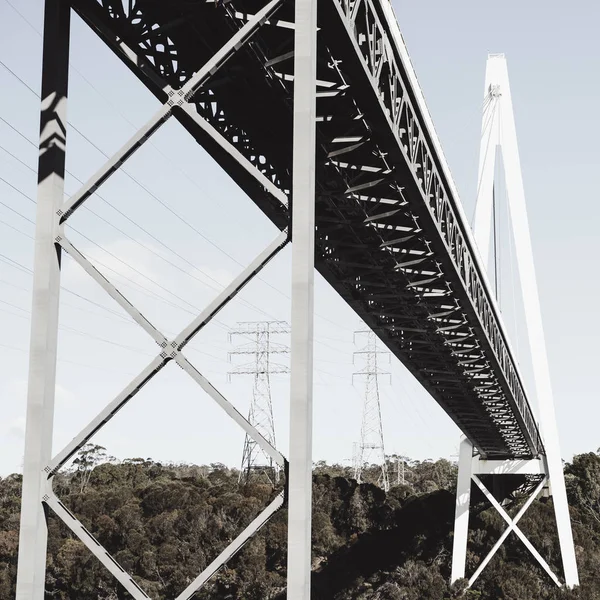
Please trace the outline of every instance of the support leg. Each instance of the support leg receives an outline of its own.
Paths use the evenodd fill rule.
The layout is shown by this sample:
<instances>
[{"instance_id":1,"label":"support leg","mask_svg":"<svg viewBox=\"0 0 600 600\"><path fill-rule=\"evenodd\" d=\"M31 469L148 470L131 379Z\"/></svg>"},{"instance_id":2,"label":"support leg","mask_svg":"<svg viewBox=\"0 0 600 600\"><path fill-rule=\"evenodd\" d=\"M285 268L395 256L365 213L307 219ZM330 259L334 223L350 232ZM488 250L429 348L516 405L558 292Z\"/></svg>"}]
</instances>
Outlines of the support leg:
<instances>
[{"instance_id":1,"label":"support leg","mask_svg":"<svg viewBox=\"0 0 600 600\"><path fill-rule=\"evenodd\" d=\"M561 457L558 432L538 289L528 219L515 125L506 61L502 58L499 69L503 107L503 113L501 133L503 146L503 157L510 214L514 237L519 276L522 292L539 414L540 428L545 446L547 463L563 564L565 583L568 588L579 585L578 573L568 504Z\"/></svg>"},{"instance_id":2,"label":"support leg","mask_svg":"<svg viewBox=\"0 0 600 600\"><path fill-rule=\"evenodd\" d=\"M317 0L295 0L294 108L292 210L292 280L290 433L287 600L310 600L311 556L312 459L313 334L314 306L314 241L315 219L316 83Z\"/></svg>"},{"instance_id":3,"label":"support leg","mask_svg":"<svg viewBox=\"0 0 600 600\"><path fill-rule=\"evenodd\" d=\"M465 437L463 437L460 445L456 500L452 563L451 576L451 583L465 577L466 558L468 534L471 487L473 452L473 447L470 441Z\"/></svg>"},{"instance_id":4,"label":"support leg","mask_svg":"<svg viewBox=\"0 0 600 600\"><path fill-rule=\"evenodd\" d=\"M30 358L21 517L17 581L17 600L43 600L46 562L47 530L42 500L42 469L51 460L54 407L60 279L60 248L55 242L58 211L63 201L66 139L70 11L69 4L61 0L45 0L41 124L35 247Z\"/></svg>"}]
</instances>

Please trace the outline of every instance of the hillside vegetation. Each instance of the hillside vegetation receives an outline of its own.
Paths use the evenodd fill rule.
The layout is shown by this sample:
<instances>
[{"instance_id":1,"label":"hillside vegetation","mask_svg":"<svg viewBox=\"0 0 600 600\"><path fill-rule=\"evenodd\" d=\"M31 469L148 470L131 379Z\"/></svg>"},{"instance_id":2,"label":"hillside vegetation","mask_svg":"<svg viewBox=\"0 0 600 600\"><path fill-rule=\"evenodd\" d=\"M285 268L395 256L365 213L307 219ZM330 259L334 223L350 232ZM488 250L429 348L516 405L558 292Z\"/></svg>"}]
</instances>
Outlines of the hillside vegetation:
<instances>
[{"instance_id":1,"label":"hillside vegetation","mask_svg":"<svg viewBox=\"0 0 600 600\"><path fill-rule=\"evenodd\" d=\"M455 466L447 461L406 462L404 483L395 484L387 495L374 484L354 482L345 468L317 463L314 476L313 553L313 598L320 600L440 600L452 598L530 600L600 600L600 456L594 453L578 455L566 470L582 587L572 592L557 589L529 555L527 549L512 534L471 591L464 592L464 584L448 586L454 504ZM237 472L221 466L164 465L152 460L107 461L100 447L86 447L70 472L59 476L55 488L61 499L153 599L173 599L254 518L276 493L264 477L239 485ZM286 552L286 513L284 509L196 596L198 600L264 600L285 598ZM75 600L113 600L130 598L88 550L54 516L50 516L46 599ZM0 480L0 600L14 599L15 589L21 476L13 475ZM560 573L560 558L550 500L535 502L521 522L521 528L553 568ZM475 509L471 524L467 570L472 573L504 528L502 518L475 495Z\"/></svg>"}]
</instances>

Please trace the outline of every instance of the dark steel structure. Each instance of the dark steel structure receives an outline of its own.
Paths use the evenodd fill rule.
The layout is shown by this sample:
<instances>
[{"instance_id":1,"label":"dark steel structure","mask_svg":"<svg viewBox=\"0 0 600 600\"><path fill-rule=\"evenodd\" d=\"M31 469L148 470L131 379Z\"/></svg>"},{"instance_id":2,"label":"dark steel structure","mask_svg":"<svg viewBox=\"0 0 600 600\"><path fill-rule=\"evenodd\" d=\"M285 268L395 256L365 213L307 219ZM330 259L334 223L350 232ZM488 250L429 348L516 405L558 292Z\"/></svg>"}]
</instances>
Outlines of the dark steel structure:
<instances>
[{"instance_id":1,"label":"dark steel structure","mask_svg":"<svg viewBox=\"0 0 600 600\"><path fill-rule=\"evenodd\" d=\"M317 269L429 391L485 457L534 457L542 451L540 436L490 290L457 207L459 200L453 196L394 45L389 41L379 3L368 0L345 1L323 0L319 3L317 122ZM239 50L191 99L207 126L201 126L177 106L172 113L281 230L288 225L288 207L239 163L224 141L248 160L289 198L292 160L293 3L282 3L247 45ZM161 101L166 102L165 83L178 90L239 28L266 3L254 0L230 2L135 0L73 0L72 6Z\"/></svg>"}]
</instances>

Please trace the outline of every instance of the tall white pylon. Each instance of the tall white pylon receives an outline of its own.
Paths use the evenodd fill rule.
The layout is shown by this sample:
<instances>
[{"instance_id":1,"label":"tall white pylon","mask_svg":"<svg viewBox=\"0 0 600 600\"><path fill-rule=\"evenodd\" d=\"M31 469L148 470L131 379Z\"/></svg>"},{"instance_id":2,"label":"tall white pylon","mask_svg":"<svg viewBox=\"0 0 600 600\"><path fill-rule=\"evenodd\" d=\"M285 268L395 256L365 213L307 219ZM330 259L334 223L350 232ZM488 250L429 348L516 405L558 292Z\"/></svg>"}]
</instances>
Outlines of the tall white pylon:
<instances>
[{"instance_id":1,"label":"tall white pylon","mask_svg":"<svg viewBox=\"0 0 600 600\"><path fill-rule=\"evenodd\" d=\"M241 336L252 341L229 352L230 359L232 355L248 355L254 359L249 363L237 366L229 375L253 375L253 392L249 410L248 420L275 448L275 426L272 405L270 381L270 374L289 374L288 366L271 362L271 354L289 354L289 347L272 341L272 335L290 334L289 323L276 321L238 323L229 333L230 340L234 337ZM253 472L260 470L275 482L279 482L279 466L261 448L251 436L245 435L239 480L247 482Z\"/></svg>"},{"instance_id":2,"label":"tall white pylon","mask_svg":"<svg viewBox=\"0 0 600 600\"><path fill-rule=\"evenodd\" d=\"M550 482L563 564L565 584L570 588L579 584L576 560L567 499L552 390L530 234L506 60L504 54L489 54L487 63L484 96L484 108L480 154L478 191L474 227L474 235L485 266L488 262L490 245L496 151L499 146L502 154L507 195L515 248L536 391L540 430L546 453L545 457L546 475Z\"/></svg>"},{"instance_id":3,"label":"tall white pylon","mask_svg":"<svg viewBox=\"0 0 600 600\"><path fill-rule=\"evenodd\" d=\"M362 349L354 353L355 356L364 356L364 368L360 371L353 374L353 378L359 376L365 378L365 390L361 431L361 440L356 452L355 465L355 479L361 484L363 467L375 464L380 466L381 472L378 479L378 483L385 491L389 491L389 479L386 461L379 395L379 377L383 375L390 376L389 372L380 371L378 360L378 356L385 355L389 357L389 352L382 352L377 347L377 339L373 331L359 331L354 336L365 334L367 338L367 345Z\"/></svg>"}]
</instances>

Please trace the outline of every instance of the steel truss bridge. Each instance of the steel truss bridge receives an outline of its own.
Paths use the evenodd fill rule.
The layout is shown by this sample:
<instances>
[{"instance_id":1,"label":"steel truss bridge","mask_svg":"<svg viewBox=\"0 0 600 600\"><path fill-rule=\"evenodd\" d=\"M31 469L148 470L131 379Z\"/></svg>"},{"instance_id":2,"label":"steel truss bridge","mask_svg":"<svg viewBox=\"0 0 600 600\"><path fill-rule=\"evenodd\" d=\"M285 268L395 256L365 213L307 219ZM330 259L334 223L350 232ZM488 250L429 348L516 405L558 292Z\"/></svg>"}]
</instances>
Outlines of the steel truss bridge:
<instances>
[{"instance_id":1,"label":"steel truss bridge","mask_svg":"<svg viewBox=\"0 0 600 600\"><path fill-rule=\"evenodd\" d=\"M316 262L318 270L410 370L486 457L532 457L544 449L502 324L442 156L437 153L397 49L390 40L381 3L371 0L342 1L328 0L319 2L316 180ZM173 114L281 230L289 225L292 167L294 3L272 3L263 26L189 99L205 124L190 118L189 111L174 107ZM137 0L125 8L120 1L73 0L72 7L108 43L163 104L168 101L164 84L179 90L266 3L252 0L217 5L213 2L181 0ZM273 185L268 188L250 171L242 168L233 152L223 150L224 139ZM124 44L138 56L134 63L124 49Z\"/></svg>"},{"instance_id":2,"label":"steel truss bridge","mask_svg":"<svg viewBox=\"0 0 600 600\"><path fill-rule=\"evenodd\" d=\"M56 295L60 268L47 257L52 246L67 252L161 345L159 357L64 450L53 458L31 437L26 446L23 524L20 539L38 558L20 562L18 600L41 600L40 551L45 557L45 539L36 502L40 499L55 511L118 578L135 599L147 597L54 496L38 480L43 469L48 479L170 359L189 373L289 473L290 533L288 599L308 600L310 592L310 401L310 382L312 330L311 309L312 236L314 231L314 266L424 386L473 444L481 461L544 461L546 452L489 284L388 0L161 0L46 0L39 199L48 205L38 210L38 247L47 249L35 258L39 294ZM103 279L65 237L69 217L171 117L175 117L283 233L228 289L173 341L167 340L109 282ZM289 465L179 353L195 333L292 238L295 254L292 260L292 429ZM57 200L50 187L64 176L64 117L59 99L67 97L68 9L74 10L162 103L160 110L68 201ZM287 499L287 495L271 504L178 598L188 600ZM32 364L42 365L39 353L52 344L54 313L42 305L32 329ZM53 372L48 360L39 371L32 369L28 407L41 406ZM44 417L32 407L27 419L44 432ZM305 87L315 79L313 35L316 39L316 88ZM307 199L314 194L314 228Z\"/></svg>"}]
</instances>

